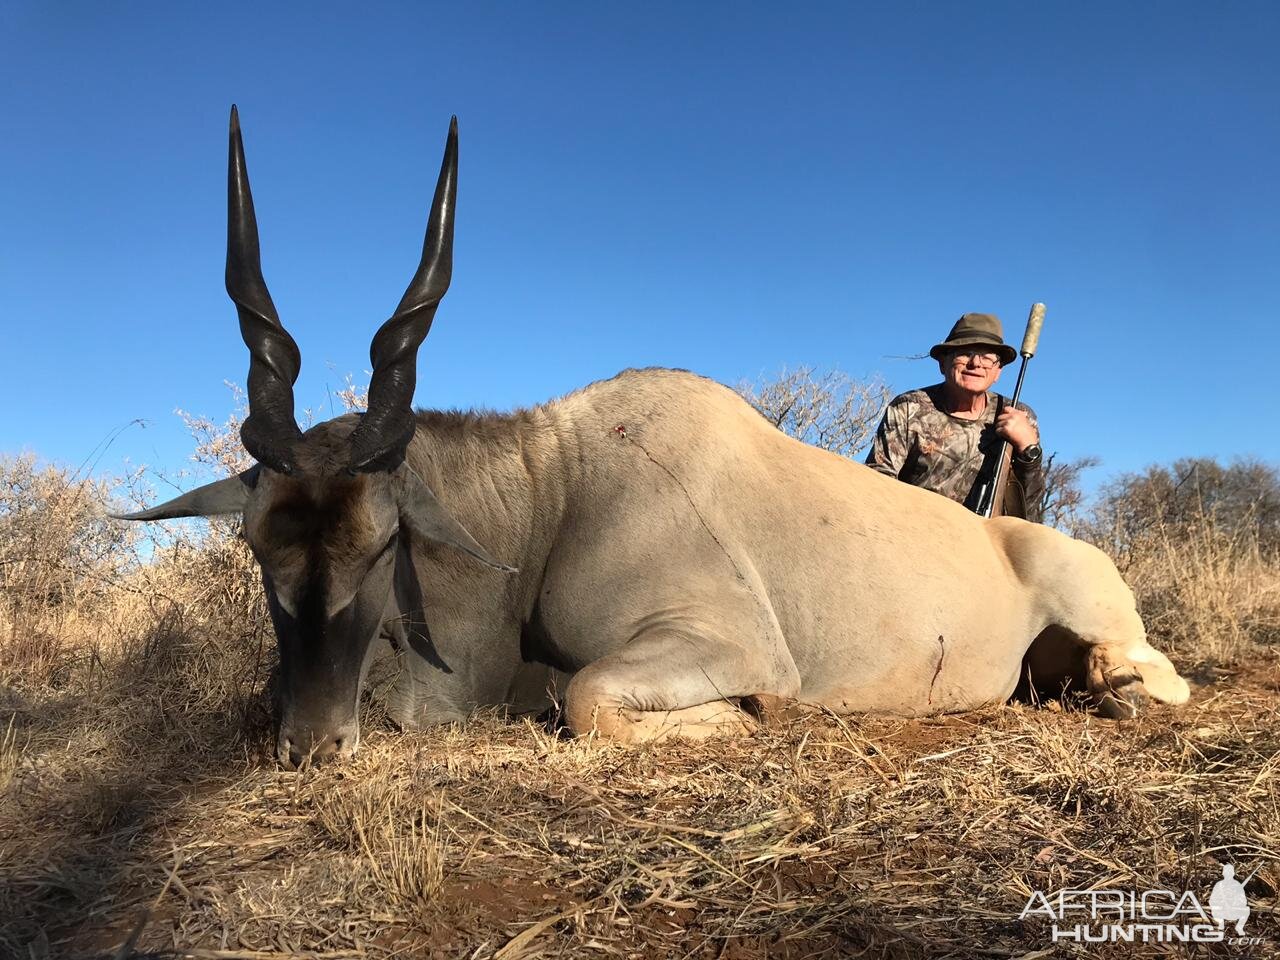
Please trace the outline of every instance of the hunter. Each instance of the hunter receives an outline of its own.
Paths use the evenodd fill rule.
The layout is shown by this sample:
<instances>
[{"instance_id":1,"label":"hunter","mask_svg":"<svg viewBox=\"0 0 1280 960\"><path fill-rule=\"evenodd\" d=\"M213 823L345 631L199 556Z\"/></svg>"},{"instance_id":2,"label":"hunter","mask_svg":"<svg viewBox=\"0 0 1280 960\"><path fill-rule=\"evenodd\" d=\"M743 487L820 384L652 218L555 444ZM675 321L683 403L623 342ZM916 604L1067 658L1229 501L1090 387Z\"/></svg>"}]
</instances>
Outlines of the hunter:
<instances>
[{"instance_id":1,"label":"hunter","mask_svg":"<svg viewBox=\"0 0 1280 960\"><path fill-rule=\"evenodd\" d=\"M1004 438L1012 447L1011 470L1000 514L1041 522L1044 485L1043 456L1035 413L1024 404L1012 407L1005 397L991 391L1003 368L1017 357L1017 351L1004 342L1001 321L992 314L967 313L957 321L944 341L932 347L928 354L938 362L944 382L898 395L890 402L878 427L866 463L881 472L948 497L973 509L980 471Z\"/></svg>"}]
</instances>

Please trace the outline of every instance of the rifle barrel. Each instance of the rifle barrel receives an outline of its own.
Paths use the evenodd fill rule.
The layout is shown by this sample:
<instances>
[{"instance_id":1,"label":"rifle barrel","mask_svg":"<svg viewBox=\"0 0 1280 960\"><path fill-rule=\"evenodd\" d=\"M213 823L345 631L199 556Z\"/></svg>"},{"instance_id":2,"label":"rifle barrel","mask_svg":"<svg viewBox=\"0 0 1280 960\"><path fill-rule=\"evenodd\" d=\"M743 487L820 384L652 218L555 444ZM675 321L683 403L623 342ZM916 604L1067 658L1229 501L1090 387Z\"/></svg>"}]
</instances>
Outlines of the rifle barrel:
<instances>
[{"instance_id":1,"label":"rifle barrel","mask_svg":"<svg viewBox=\"0 0 1280 960\"><path fill-rule=\"evenodd\" d=\"M1044 303L1034 303L1031 309L1020 352L1020 361L1018 374L1011 402L1014 409L1018 405L1029 359L1035 355L1046 309ZM1005 462L1011 450L1010 442L1001 438L995 450L994 473L975 506L976 511L979 515L990 518L996 509L995 496L1000 492L1001 478L1006 469Z\"/></svg>"}]
</instances>

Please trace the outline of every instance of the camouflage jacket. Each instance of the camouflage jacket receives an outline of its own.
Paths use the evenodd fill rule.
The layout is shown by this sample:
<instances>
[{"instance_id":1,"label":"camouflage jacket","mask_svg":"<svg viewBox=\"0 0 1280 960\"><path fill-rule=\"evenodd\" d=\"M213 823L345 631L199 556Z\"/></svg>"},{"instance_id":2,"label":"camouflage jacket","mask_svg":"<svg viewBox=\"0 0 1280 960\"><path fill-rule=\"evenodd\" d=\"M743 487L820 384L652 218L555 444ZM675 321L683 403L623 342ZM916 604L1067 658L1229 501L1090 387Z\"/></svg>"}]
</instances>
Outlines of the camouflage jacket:
<instances>
[{"instance_id":1,"label":"camouflage jacket","mask_svg":"<svg viewBox=\"0 0 1280 960\"><path fill-rule=\"evenodd\" d=\"M986 409L979 420L967 420L950 415L942 410L942 384L903 393L891 401L880 423L865 463L876 470L909 483L929 489L972 508L979 470L1000 439L992 426L998 411L1009 402L1007 398L989 392ZM1004 513L1041 522L1044 487L1043 461L1028 465L1014 461L1005 496ZM1036 423L1035 413L1026 404L1018 404Z\"/></svg>"}]
</instances>

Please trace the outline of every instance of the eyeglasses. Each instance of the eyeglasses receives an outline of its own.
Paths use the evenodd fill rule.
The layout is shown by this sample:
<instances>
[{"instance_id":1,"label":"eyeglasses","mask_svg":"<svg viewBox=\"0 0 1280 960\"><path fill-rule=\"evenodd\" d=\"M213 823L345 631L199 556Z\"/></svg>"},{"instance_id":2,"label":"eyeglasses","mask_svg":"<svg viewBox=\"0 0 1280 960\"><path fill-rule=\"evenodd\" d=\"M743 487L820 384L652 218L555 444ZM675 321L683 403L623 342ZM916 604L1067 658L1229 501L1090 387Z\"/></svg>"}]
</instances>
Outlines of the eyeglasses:
<instances>
[{"instance_id":1,"label":"eyeglasses","mask_svg":"<svg viewBox=\"0 0 1280 960\"><path fill-rule=\"evenodd\" d=\"M976 366L989 367L999 364L1000 356L994 352L982 351L974 349L957 349L951 351L952 362L963 361L967 363L971 360Z\"/></svg>"}]
</instances>

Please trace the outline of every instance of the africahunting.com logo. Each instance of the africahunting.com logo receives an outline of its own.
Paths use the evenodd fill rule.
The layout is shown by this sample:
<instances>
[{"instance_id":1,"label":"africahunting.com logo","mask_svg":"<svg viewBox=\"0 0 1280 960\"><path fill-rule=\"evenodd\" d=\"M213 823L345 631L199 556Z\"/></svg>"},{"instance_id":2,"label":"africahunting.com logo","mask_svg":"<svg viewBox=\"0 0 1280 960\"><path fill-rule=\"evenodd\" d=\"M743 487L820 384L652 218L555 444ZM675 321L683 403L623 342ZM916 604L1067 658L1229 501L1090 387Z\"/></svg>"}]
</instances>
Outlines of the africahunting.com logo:
<instances>
[{"instance_id":1,"label":"africahunting.com logo","mask_svg":"<svg viewBox=\"0 0 1280 960\"><path fill-rule=\"evenodd\" d=\"M1070 941L1085 943L1129 942L1154 943L1189 942L1224 942L1237 945L1261 944L1264 938L1246 935L1245 926L1251 912L1244 888L1253 874L1242 882L1235 879L1234 865L1222 866L1222 878L1213 886L1208 899L1208 911L1192 891L1184 891L1180 894L1170 890L1064 889L1048 895L1035 890L1020 915L1020 919L1043 917L1050 921L1053 942Z\"/></svg>"}]
</instances>

